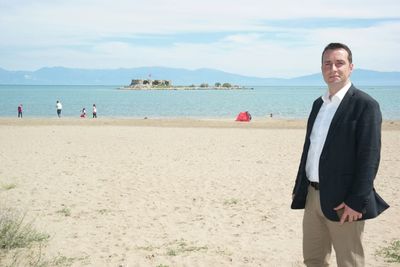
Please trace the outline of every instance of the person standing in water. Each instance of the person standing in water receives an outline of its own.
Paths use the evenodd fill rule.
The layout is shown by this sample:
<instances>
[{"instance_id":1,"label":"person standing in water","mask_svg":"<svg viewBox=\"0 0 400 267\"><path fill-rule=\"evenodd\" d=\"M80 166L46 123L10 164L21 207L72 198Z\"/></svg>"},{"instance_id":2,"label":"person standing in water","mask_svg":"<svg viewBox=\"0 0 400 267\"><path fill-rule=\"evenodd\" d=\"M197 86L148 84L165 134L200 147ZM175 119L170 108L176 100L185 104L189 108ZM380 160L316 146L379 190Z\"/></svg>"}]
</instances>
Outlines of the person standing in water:
<instances>
[{"instance_id":1,"label":"person standing in water","mask_svg":"<svg viewBox=\"0 0 400 267\"><path fill-rule=\"evenodd\" d=\"M24 105L20 104L17 109L18 111L18 118L22 118L23 116L23 106Z\"/></svg>"},{"instance_id":2,"label":"person standing in water","mask_svg":"<svg viewBox=\"0 0 400 267\"><path fill-rule=\"evenodd\" d=\"M93 104L93 107L92 112L93 118L97 118L97 111L96 104Z\"/></svg>"},{"instance_id":3,"label":"person standing in water","mask_svg":"<svg viewBox=\"0 0 400 267\"><path fill-rule=\"evenodd\" d=\"M57 114L59 118L61 117L62 107L62 105L60 101L58 100L57 99L56 106Z\"/></svg>"}]
</instances>

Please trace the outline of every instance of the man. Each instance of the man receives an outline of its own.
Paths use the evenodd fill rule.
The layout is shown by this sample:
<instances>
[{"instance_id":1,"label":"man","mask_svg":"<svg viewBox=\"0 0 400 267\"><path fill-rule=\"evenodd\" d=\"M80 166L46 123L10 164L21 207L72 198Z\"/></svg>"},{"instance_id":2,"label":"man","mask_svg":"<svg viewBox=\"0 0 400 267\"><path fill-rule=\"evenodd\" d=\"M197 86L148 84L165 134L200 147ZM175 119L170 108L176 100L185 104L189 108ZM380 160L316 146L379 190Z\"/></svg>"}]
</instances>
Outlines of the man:
<instances>
[{"instance_id":1,"label":"man","mask_svg":"<svg viewBox=\"0 0 400 267\"><path fill-rule=\"evenodd\" d=\"M93 104L92 115L93 118L97 118L97 109L95 104Z\"/></svg>"},{"instance_id":2,"label":"man","mask_svg":"<svg viewBox=\"0 0 400 267\"><path fill-rule=\"evenodd\" d=\"M56 103L57 114L59 118L61 117L62 107L62 105L60 101L58 99Z\"/></svg>"},{"instance_id":3,"label":"man","mask_svg":"<svg viewBox=\"0 0 400 267\"><path fill-rule=\"evenodd\" d=\"M354 87L350 81L350 76L353 70L352 53L346 45L338 43L331 43L323 50L321 70L328 89L325 95L314 101L308 121L306 136L298 172L293 192L291 209L305 209L303 220L303 249L304 263L308 266L328 266L332 245L335 250L338 266L364 266L364 253L362 243L362 236L365 220L374 218L390 206L375 192L373 182L379 167L381 143L381 126L382 120L379 104L370 96Z\"/></svg>"}]
</instances>

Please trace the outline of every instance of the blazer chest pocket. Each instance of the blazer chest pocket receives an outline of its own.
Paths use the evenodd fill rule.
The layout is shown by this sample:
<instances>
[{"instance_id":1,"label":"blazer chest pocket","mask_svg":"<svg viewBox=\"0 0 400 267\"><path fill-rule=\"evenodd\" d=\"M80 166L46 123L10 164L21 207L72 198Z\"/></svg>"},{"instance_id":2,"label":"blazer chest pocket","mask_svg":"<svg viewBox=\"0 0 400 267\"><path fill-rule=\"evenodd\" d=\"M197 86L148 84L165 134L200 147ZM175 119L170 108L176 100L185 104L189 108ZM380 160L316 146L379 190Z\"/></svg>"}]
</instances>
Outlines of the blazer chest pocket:
<instances>
[{"instance_id":1,"label":"blazer chest pocket","mask_svg":"<svg viewBox=\"0 0 400 267\"><path fill-rule=\"evenodd\" d=\"M345 121L338 123L338 127L341 128L350 128L355 129L357 124L357 120L348 120L350 121Z\"/></svg>"},{"instance_id":2,"label":"blazer chest pocket","mask_svg":"<svg viewBox=\"0 0 400 267\"><path fill-rule=\"evenodd\" d=\"M349 132L355 132L357 124L357 121L355 120L353 121L348 121L339 123L336 128L337 131Z\"/></svg>"},{"instance_id":3,"label":"blazer chest pocket","mask_svg":"<svg viewBox=\"0 0 400 267\"><path fill-rule=\"evenodd\" d=\"M355 138L357 125L357 121L353 120L355 121L349 121L343 122L338 124L333 133L334 137L334 142L338 147L338 148L347 150L351 148L355 143Z\"/></svg>"}]
</instances>

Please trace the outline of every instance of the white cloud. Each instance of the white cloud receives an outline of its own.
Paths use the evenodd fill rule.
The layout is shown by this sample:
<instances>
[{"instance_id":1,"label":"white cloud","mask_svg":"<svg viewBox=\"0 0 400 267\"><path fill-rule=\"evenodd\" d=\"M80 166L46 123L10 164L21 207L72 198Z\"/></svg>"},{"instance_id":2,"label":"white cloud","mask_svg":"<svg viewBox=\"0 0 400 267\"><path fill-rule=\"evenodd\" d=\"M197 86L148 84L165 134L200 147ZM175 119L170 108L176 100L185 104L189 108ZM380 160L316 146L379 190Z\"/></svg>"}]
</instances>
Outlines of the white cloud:
<instances>
[{"instance_id":1,"label":"white cloud","mask_svg":"<svg viewBox=\"0 0 400 267\"><path fill-rule=\"evenodd\" d=\"M35 69L45 66L58 66L92 68L110 68L158 65L177 67L195 68L208 67L247 75L289 77L318 72L320 53L324 46L331 41L341 41L349 44L353 51L356 66L378 70L400 70L398 50L400 31L399 19L372 26L348 27L297 27L293 29L279 25L279 20L285 20L329 18L338 20L345 19L397 18L400 2L396 0L373 1L369 0L339 0L334 3L324 0L291 1L283 0L272 2L257 0L202 0L172 0L168 1L154 0L141 1L117 0L72 0L68 1L52 0L29 1L24 0L13 1L0 3L0 67L12 69ZM200 34L215 33L224 33L218 40L196 41L178 39L167 45L149 45L139 42L133 42L131 38L138 38L143 34L173 36L182 33ZM273 25L268 25L267 21L274 21Z\"/></svg>"}]
</instances>

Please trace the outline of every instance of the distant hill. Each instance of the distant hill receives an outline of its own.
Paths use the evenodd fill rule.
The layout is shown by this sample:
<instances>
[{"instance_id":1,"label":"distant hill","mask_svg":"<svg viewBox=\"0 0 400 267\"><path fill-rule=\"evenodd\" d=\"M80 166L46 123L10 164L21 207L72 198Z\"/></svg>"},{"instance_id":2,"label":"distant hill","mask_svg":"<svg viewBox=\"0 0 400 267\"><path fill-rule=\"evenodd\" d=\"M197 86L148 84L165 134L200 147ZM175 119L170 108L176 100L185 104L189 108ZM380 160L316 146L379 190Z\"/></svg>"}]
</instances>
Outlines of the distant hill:
<instances>
[{"instance_id":1,"label":"distant hill","mask_svg":"<svg viewBox=\"0 0 400 267\"><path fill-rule=\"evenodd\" d=\"M206 83L212 85L217 82L227 82L237 85L255 86L266 85L288 86L299 85L297 86L310 85L323 85L324 83L320 73L313 74L289 79L253 77L235 74L213 69L204 69L191 70L179 68L155 67L122 68L118 69L80 69L60 67L48 67L33 71L10 71L0 68L0 84L42 85L114 85L118 86L129 85L132 79L164 79L171 80L174 85L186 85ZM352 73L352 81L357 85L400 85L400 72L381 72L369 70L357 69Z\"/></svg>"}]
</instances>

